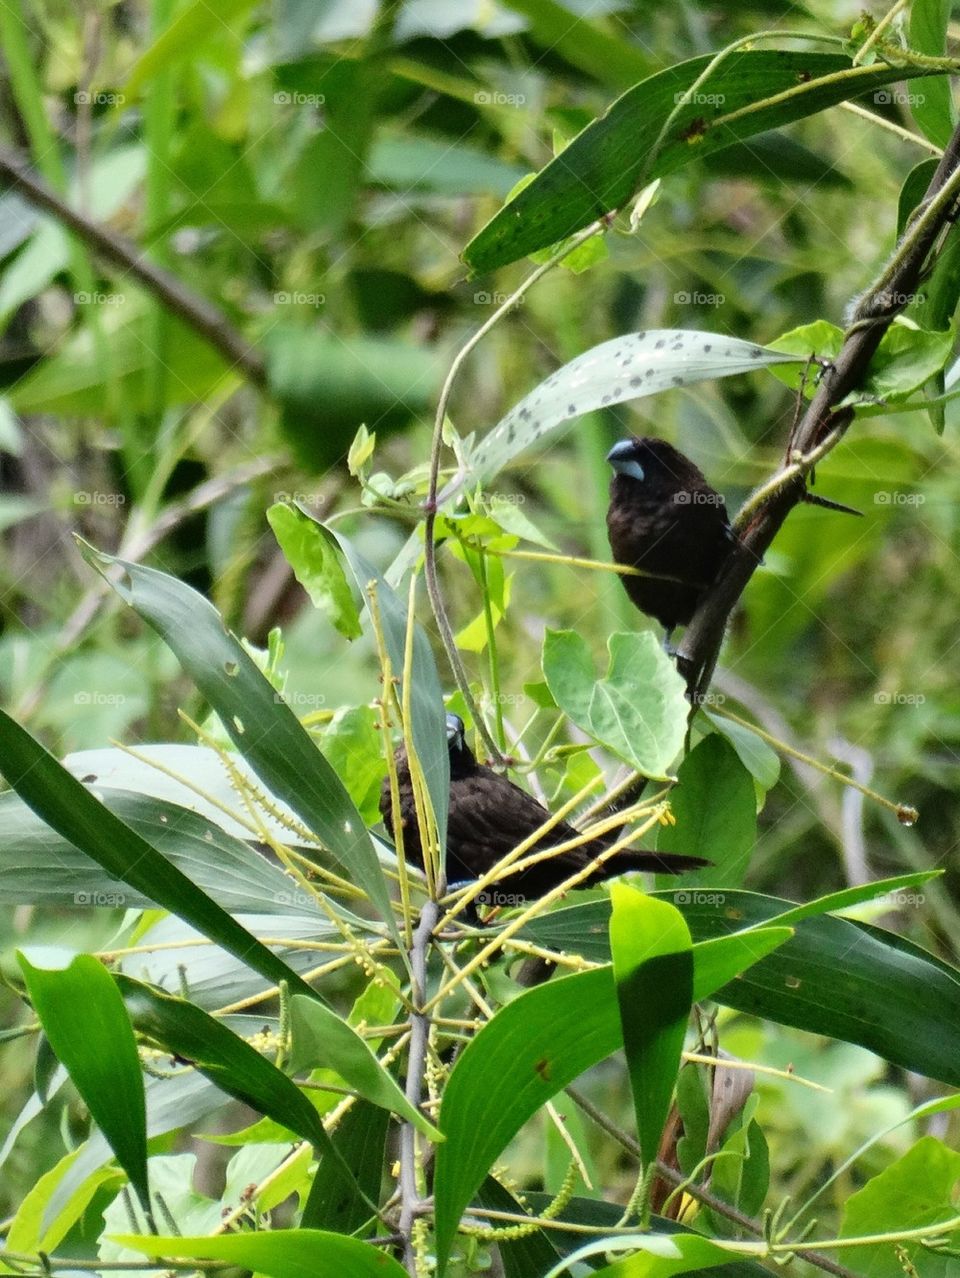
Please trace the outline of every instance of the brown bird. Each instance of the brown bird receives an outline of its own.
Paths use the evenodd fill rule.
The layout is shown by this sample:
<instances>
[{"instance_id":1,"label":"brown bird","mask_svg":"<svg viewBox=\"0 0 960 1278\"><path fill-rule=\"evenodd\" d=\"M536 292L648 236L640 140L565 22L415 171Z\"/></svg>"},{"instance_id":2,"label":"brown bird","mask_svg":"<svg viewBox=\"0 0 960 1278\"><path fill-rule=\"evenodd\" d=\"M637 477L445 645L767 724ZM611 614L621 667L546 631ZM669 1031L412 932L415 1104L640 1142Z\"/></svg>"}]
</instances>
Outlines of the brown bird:
<instances>
[{"instance_id":1,"label":"brown bird","mask_svg":"<svg viewBox=\"0 0 960 1278\"><path fill-rule=\"evenodd\" d=\"M536 831L551 814L527 792L493 770L478 763L466 742L463 721L455 714L447 714L447 736L450 761L450 791L445 875L451 884L481 878L499 860ZM597 837L490 885L477 899L481 904L514 905L539 898L590 863L601 852L615 843L621 830ZM579 886L586 886L627 872L641 870L674 874L710 863L697 857L624 849L596 868ZM395 750L405 857L422 868L423 856L406 752L402 746ZM579 833L568 823L560 820L534 844L525 856L576 838ZM379 808L390 834L394 836L389 778L384 779Z\"/></svg>"},{"instance_id":2,"label":"brown bird","mask_svg":"<svg viewBox=\"0 0 960 1278\"><path fill-rule=\"evenodd\" d=\"M618 564L639 568L656 576L623 576L621 580L628 595L638 609L658 620L668 633L690 621L705 591L714 581L736 541L722 496L711 487L695 464L666 441L653 437L633 437L618 442L606 456L616 473L611 482L606 525L614 559Z\"/></svg>"}]
</instances>

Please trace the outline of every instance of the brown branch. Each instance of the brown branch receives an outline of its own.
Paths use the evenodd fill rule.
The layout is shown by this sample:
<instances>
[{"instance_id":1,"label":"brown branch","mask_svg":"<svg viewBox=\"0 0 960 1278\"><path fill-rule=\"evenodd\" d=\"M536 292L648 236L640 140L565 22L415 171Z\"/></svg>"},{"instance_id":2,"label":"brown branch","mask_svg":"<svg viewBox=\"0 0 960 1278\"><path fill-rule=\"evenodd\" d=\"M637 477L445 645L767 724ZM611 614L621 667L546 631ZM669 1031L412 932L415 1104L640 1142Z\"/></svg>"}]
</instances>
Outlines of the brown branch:
<instances>
[{"instance_id":1,"label":"brown branch","mask_svg":"<svg viewBox=\"0 0 960 1278\"><path fill-rule=\"evenodd\" d=\"M53 216L106 261L133 277L174 314L190 326L252 383L262 389L267 385L266 364L262 352L235 329L219 308L187 287L173 274L147 260L127 239L76 211L33 172L23 160L8 148L0 146L0 178L21 192L32 204Z\"/></svg>"},{"instance_id":2,"label":"brown branch","mask_svg":"<svg viewBox=\"0 0 960 1278\"><path fill-rule=\"evenodd\" d=\"M794 470L771 493L748 523L718 580L705 595L688 627L678 651L678 666L685 677L695 706L709 687L729 616L762 558L792 509L805 498L807 467L795 468L796 461L818 448L832 429L838 443L854 413L850 407L840 407L845 397L862 385L874 353L891 323L917 289L927 259L951 217L960 195L960 126L943 154L922 202L891 261L857 307L838 356L825 373L794 434L783 470Z\"/></svg>"}]
</instances>

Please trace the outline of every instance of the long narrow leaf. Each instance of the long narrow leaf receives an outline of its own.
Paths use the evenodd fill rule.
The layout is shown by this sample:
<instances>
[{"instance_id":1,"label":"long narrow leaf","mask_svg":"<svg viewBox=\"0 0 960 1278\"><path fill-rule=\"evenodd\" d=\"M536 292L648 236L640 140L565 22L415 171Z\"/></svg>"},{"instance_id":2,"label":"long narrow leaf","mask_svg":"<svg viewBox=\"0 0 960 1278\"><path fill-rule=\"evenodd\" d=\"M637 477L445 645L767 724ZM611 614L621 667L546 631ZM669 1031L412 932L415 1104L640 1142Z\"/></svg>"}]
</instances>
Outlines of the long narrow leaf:
<instances>
[{"instance_id":1,"label":"long narrow leaf","mask_svg":"<svg viewBox=\"0 0 960 1278\"><path fill-rule=\"evenodd\" d=\"M77 955L66 969L50 970L34 966L23 954L18 955L30 999L50 1043L131 1182L146 1213L151 1213L147 1163L146 1111L142 1070L130 1018L115 983L102 964L90 955Z\"/></svg>"},{"instance_id":2,"label":"long narrow leaf","mask_svg":"<svg viewBox=\"0 0 960 1278\"><path fill-rule=\"evenodd\" d=\"M138 889L148 898L177 915L274 984L287 981L291 988L314 998L318 997L306 982L246 930L151 845L103 805L24 729L0 710L0 770L23 801L54 830L114 876Z\"/></svg>"},{"instance_id":3,"label":"long narrow leaf","mask_svg":"<svg viewBox=\"0 0 960 1278\"><path fill-rule=\"evenodd\" d=\"M616 100L602 116L587 127L477 234L462 255L475 273L487 272L559 241L590 224L601 214L624 206L641 183L646 183L754 135L780 127L903 78L903 70L887 64L853 67L850 58L841 54L780 50L740 50L720 62L694 94L689 92L714 60L710 54L672 66L641 81ZM669 119L671 123L658 154L650 155ZM937 73L913 69L913 76Z\"/></svg>"},{"instance_id":4,"label":"long narrow leaf","mask_svg":"<svg viewBox=\"0 0 960 1278\"><path fill-rule=\"evenodd\" d=\"M85 557L102 573L114 563L124 571L119 581L108 578L121 597L161 635L221 719L231 739L269 789L290 805L350 877L365 890L383 918L393 927L394 919L384 875L372 840L348 792L288 705L278 695L208 601L181 581L156 570L118 560L84 546Z\"/></svg>"}]
</instances>

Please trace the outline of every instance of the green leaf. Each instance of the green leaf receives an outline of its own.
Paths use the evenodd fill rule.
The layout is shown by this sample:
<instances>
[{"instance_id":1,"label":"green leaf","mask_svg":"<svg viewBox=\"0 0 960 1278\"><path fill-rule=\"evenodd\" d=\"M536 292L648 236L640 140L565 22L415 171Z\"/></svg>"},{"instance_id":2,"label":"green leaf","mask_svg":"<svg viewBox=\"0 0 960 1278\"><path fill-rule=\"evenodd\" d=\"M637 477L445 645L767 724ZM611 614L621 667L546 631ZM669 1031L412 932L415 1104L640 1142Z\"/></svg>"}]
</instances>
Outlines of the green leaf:
<instances>
[{"instance_id":1,"label":"green leaf","mask_svg":"<svg viewBox=\"0 0 960 1278\"><path fill-rule=\"evenodd\" d=\"M849 1196L845 1204L840 1236L846 1238L861 1237L909 1230L956 1219L955 1191L960 1175L960 1155L932 1136L924 1136L902 1156ZM955 1261L930 1252L917 1240L905 1241L895 1247L889 1243L844 1248L844 1260L854 1271L871 1274L871 1278L902 1278L906 1263L923 1278L940 1278L952 1272ZM955 1248L960 1242L960 1231L955 1230L949 1237ZM902 1248L903 1260L897 1255Z\"/></svg>"},{"instance_id":2,"label":"green leaf","mask_svg":"<svg viewBox=\"0 0 960 1278\"><path fill-rule=\"evenodd\" d=\"M215 35L222 35L226 24L233 30L245 11L253 7L253 0L227 0L214 11L202 0L193 0L182 9L160 35L136 60L123 87L121 102L138 97L144 87L164 71L176 66L182 59L195 56L198 48Z\"/></svg>"},{"instance_id":3,"label":"green leaf","mask_svg":"<svg viewBox=\"0 0 960 1278\"><path fill-rule=\"evenodd\" d=\"M51 1046L68 1073L132 1185L145 1212L151 1212L147 1162L146 1111L142 1071L132 1025L117 986L102 964L90 955L77 955L66 969L49 970L33 966L23 954L17 954L29 997Z\"/></svg>"},{"instance_id":4,"label":"green leaf","mask_svg":"<svg viewBox=\"0 0 960 1278\"><path fill-rule=\"evenodd\" d=\"M223 1023L186 1000L173 997L122 974L116 980L131 1019L139 1032L175 1056L189 1062L220 1089L307 1140L326 1156L340 1158L315 1108L295 1084L269 1060ZM348 1180L353 1174L344 1163Z\"/></svg>"},{"instance_id":5,"label":"green leaf","mask_svg":"<svg viewBox=\"0 0 960 1278\"><path fill-rule=\"evenodd\" d=\"M270 388L282 407L281 428L300 465L311 473L325 472L331 466L345 461L359 425L364 421L375 427L380 440L429 408L443 371L442 356L438 350L394 338L329 336L313 327L306 328L289 323L277 323L264 338Z\"/></svg>"},{"instance_id":6,"label":"green leaf","mask_svg":"<svg viewBox=\"0 0 960 1278\"><path fill-rule=\"evenodd\" d=\"M429 639L421 626L415 620L413 628L413 646L411 668L411 718L410 731L415 752L423 770L437 825L441 849L445 849L449 795L449 762L443 694ZM325 529L325 533L336 541L348 563L359 590L365 597L368 584L375 583L385 646L395 675L403 672L408 622L407 605L351 541L332 529Z\"/></svg>"},{"instance_id":7,"label":"green leaf","mask_svg":"<svg viewBox=\"0 0 960 1278\"><path fill-rule=\"evenodd\" d=\"M926 80L921 88L908 94L908 104L915 120L926 137L941 149L948 146L956 119L950 80L945 76ZM908 40L910 48L924 54L936 57L946 55L947 29L952 9L951 0L912 0L909 10Z\"/></svg>"},{"instance_id":8,"label":"green leaf","mask_svg":"<svg viewBox=\"0 0 960 1278\"><path fill-rule=\"evenodd\" d=\"M610 659L607 675L599 680L585 639L577 631L548 631L544 639L542 661L545 680L557 704L576 725L642 774L661 780L683 746L688 708L682 679L651 632L615 633L608 640Z\"/></svg>"},{"instance_id":9,"label":"green leaf","mask_svg":"<svg viewBox=\"0 0 960 1278\"><path fill-rule=\"evenodd\" d=\"M106 1186L118 1187L123 1181L123 1173L113 1166L103 1167L86 1176L52 1220L45 1222L48 1207L59 1184L80 1156L81 1150L75 1149L66 1154L52 1169L41 1176L21 1201L5 1235L5 1250L12 1253L23 1252L36 1253L41 1250L47 1252L54 1250L84 1214L95 1196ZM0 1258L0 1273L14 1273Z\"/></svg>"},{"instance_id":10,"label":"green leaf","mask_svg":"<svg viewBox=\"0 0 960 1278\"><path fill-rule=\"evenodd\" d=\"M227 912L238 913L291 915L298 886L273 863L207 819L183 807L146 795L99 787L97 793L105 808L130 828ZM56 831L14 793L0 794L0 904L29 904L146 908L163 903L114 875ZM315 916L316 906L311 901L309 912Z\"/></svg>"},{"instance_id":11,"label":"green leaf","mask_svg":"<svg viewBox=\"0 0 960 1278\"><path fill-rule=\"evenodd\" d=\"M684 759L678 771L678 783L670 792L670 808L677 824L663 827L658 832L658 850L707 858L713 864L698 871L697 887L719 885L737 886L743 881L756 840L756 800L753 780L730 743L718 733L710 733Z\"/></svg>"},{"instance_id":12,"label":"green leaf","mask_svg":"<svg viewBox=\"0 0 960 1278\"><path fill-rule=\"evenodd\" d=\"M116 1241L151 1256L201 1258L224 1261L234 1266L275 1278L379 1278L407 1278L406 1270L383 1251L359 1240L334 1233L308 1229L288 1229L214 1237L152 1237L129 1235L117 1237Z\"/></svg>"},{"instance_id":13,"label":"green leaf","mask_svg":"<svg viewBox=\"0 0 960 1278\"><path fill-rule=\"evenodd\" d=\"M612 885L610 939L624 1047L628 1066L643 1164L648 1167L656 1157L679 1066L686 1026L693 1000L693 955L690 934L682 915L672 906L619 882Z\"/></svg>"},{"instance_id":14,"label":"green leaf","mask_svg":"<svg viewBox=\"0 0 960 1278\"><path fill-rule=\"evenodd\" d=\"M84 557L103 573L118 594L160 634L219 716L232 741L270 791L286 801L323 844L348 877L366 891L382 918L394 929L395 921L384 877L373 842L342 783L300 723L214 609L200 594L175 578L149 568L119 560L83 546ZM115 563L123 572L117 581L105 571Z\"/></svg>"},{"instance_id":15,"label":"green leaf","mask_svg":"<svg viewBox=\"0 0 960 1278\"><path fill-rule=\"evenodd\" d=\"M782 126L902 78L904 69L891 66L852 67L850 58L840 54L781 50L738 50L723 59L693 94L683 98L715 59L713 55L699 57L658 72L628 90L582 132L479 232L466 248L463 256L475 273L491 271L575 233L606 212L624 207L640 186L732 144ZM668 119L671 123L657 154L652 151Z\"/></svg>"},{"instance_id":16,"label":"green leaf","mask_svg":"<svg viewBox=\"0 0 960 1278\"><path fill-rule=\"evenodd\" d=\"M621 336L596 345L554 372L508 412L466 455L464 466L440 494L439 501L444 503L465 487L489 480L532 444L541 442L567 420L613 404L643 398L665 390L739 374L788 361L798 362L791 350L787 356L755 344L722 335L678 329L655 329Z\"/></svg>"},{"instance_id":17,"label":"green leaf","mask_svg":"<svg viewBox=\"0 0 960 1278\"><path fill-rule=\"evenodd\" d=\"M329 1228L341 1234L352 1234L372 1218L368 1202L379 1200L390 1114L380 1107L359 1099L348 1111L332 1133L332 1140L342 1160L322 1156L302 1213L301 1226L306 1229ZM344 1178L343 1163L352 1168L354 1178Z\"/></svg>"},{"instance_id":18,"label":"green leaf","mask_svg":"<svg viewBox=\"0 0 960 1278\"><path fill-rule=\"evenodd\" d=\"M521 167L508 164L478 149L452 143L448 138L438 139L409 134L405 136L380 136L371 147L367 169L367 180L380 185L399 188L406 198L415 190L425 190L448 196L489 195L504 199L526 171Z\"/></svg>"},{"instance_id":19,"label":"green leaf","mask_svg":"<svg viewBox=\"0 0 960 1278\"><path fill-rule=\"evenodd\" d=\"M891 1062L955 1086L960 1086L960 972L921 948L888 931L830 915L804 917L808 908L780 899L742 891L687 889L656 893L682 911L696 942L736 932L750 944L750 926L789 925L796 929L791 940L715 992L716 1001L743 1012L865 1047ZM522 937L602 963L609 958L609 901L597 900L547 914L524 927ZM816 908L830 908L829 897Z\"/></svg>"},{"instance_id":20,"label":"green leaf","mask_svg":"<svg viewBox=\"0 0 960 1278\"><path fill-rule=\"evenodd\" d=\"M168 860L102 804L19 725L0 710L0 770L23 801L56 832L121 881L129 883L159 905L177 915L274 984L287 980L292 988L317 997L307 984L292 970L196 886Z\"/></svg>"},{"instance_id":21,"label":"green leaf","mask_svg":"<svg viewBox=\"0 0 960 1278\"><path fill-rule=\"evenodd\" d=\"M291 1021L292 1043L290 1067L292 1073L322 1067L334 1070L347 1085L369 1101L391 1111L412 1123L429 1139L439 1141L443 1135L407 1099L395 1081L377 1059L365 1041L344 1021L333 1012L311 999L295 996L291 1001Z\"/></svg>"},{"instance_id":22,"label":"green leaf","mask_svg":"<svg viewBox=\"0 0 960 1278\"><path fill-rule=\"evenodd\" d=\"M435 1186L437 1253L442 1274L463 1211L502 1150L522 1126L548 1100L580 1074L624 1045L613 967L607 966L557 980L530 990L500 1009L469 1043L452 1070L442 1101L439 1124L447 1139L437 1149ZM745 945L742 938L727 938L727 946L709 950L705 967L701 971L701 948L693 947L693 999L700 1000L787 939L788 931L772 928L768 935L753 931Z\"/></svg>"},{"instance_id":23,"label":"green leaf","mask_svg":"<svg viewBox=\"0 0 960 1278\"><path fill-rule=\"evenodd\" d=\"M305 589L314 605L328 616L337 631L350 641L361 636L359 614L340 562L328 537L324 535L317 523L302 512L284 503L276 503L267 510L267 518L287 561L292 568L297 580Z\"/></svg>"},{"instance_id":24,"label":"green leaf","mask_svg":"<svg viewBox=\"0 0 960 1278\"><path fill-rule=\"evenodd\" d=\"M747 726L706 711L705 716L719 733L729 741L743 764L763 790L770 790L779 779L780 769L779 757L769 744Z\"/></svg>"},{"instance_id":25,"label":"green leaf","mask_svg":"<svg viewBox=\"0 0 960 1278\"><path fill-rule=\"evenodd\" d=\"M941 370L952 353L953 341L951 333L920 330L900 316L890 327L884 335L871 361L868 375L857 395L858 399L894 399L908 395ZM822 320L790 331L769 345L773 348L807 356L814 351L821 357L832 359L838 354L843 342L843 330ZM802 373L792 370L774 370L774 375L796 390L800 386ZM807 380L806 393L811 395L814 389Z\"/></svg>"},{"instance_id":26,"label":"green leaf","mask_svg":"<svg viewBox=\"0 0 960 1278\"><path fill-rule=\"evenodd\" d=\"M737 1256L723 1248L723 1244L693 1233L654 1233L630 1238L614 1237L594 1241L583 1246L566 1258L562 1266L555 1267L545 1278L556 1278L576 1262L601 1253L636 1248L634 1254L605 1266L595 1272L594 1278L670 1278L674 1275L708 1269L730 1264Z\"/></svg>"}]
</instances>

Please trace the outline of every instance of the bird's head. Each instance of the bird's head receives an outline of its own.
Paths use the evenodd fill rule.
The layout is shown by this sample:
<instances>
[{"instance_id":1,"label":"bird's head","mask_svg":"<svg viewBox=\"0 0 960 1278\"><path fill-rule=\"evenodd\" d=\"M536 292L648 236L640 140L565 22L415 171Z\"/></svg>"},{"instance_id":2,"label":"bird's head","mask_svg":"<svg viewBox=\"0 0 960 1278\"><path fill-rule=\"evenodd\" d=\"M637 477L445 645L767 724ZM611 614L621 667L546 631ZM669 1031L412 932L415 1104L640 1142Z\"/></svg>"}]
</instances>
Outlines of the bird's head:
<instances>
[{"instance_id":1,"label":"bird's head","mask_svg":"<svg viewBox=\"0 0 960 1278\"><path fill-rule=\"evenodd\" d=\"M475 764L475 759L466 742L464 721L457 715L452 713L446 713L446 733L451 766L451 776L455 777L469 771Z\"/></svg>"},{"instance_id":2,"label":"bird's head","mask_svg":"<svg viewBox=\"0 0 960 1278\"><path fill-rule=\"evenodd\" d=\"M643 483L649 487L661 490L696 488L705 483L702 473L691 461L666 441L655 437L640 437L632 436L616 443L607 455L607 460L617 474Z\"/></svg>"}]
</instances>

